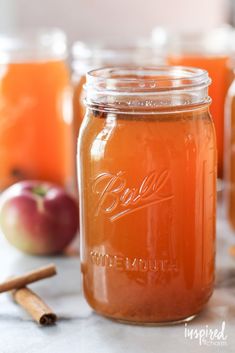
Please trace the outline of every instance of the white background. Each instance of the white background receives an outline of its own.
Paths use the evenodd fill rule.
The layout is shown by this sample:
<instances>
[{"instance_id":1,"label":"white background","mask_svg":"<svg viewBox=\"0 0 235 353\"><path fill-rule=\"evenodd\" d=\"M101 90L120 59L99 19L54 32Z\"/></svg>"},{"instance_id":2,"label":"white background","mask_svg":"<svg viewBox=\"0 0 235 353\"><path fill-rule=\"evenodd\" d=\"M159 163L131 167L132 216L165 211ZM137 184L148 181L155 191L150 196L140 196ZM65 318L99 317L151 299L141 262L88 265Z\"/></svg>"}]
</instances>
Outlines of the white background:
<instances>
[{"instance_id":1,"label":"white background","mask_svg":"<svg viewBox=\"0 0 235 353\"><path fill-rule=\"evenodd\" d=\"M68 34L70 41L77 39L109 39L114 37L125 38L132 38L142 36L148 36L154 26L162 25L176 29L204 29L219 25L227 20L229 16L228 5L229 0L0 0L0 30L13 27L58 26L64 29Z\"/></svg>"}]
</instances>

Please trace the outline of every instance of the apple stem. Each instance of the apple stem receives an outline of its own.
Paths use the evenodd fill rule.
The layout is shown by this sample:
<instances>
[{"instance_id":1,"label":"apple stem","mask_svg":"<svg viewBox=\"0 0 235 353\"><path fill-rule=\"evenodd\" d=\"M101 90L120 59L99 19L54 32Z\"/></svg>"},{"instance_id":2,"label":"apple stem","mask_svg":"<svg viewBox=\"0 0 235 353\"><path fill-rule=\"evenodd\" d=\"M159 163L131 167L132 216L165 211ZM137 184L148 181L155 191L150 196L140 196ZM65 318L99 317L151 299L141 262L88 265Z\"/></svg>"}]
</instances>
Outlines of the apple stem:
<instances>
[{"instance_id":1,"label":"apple stem","mask_svg":"<svg viewBox=\"0 0 235 353\"><path fill-rule=\"evenodd\" d=\"M32 188L32 191L35 195L43 197L46 195L47 191L44 187L40 186L36 186Z\"/></svg>"}]
</instances>

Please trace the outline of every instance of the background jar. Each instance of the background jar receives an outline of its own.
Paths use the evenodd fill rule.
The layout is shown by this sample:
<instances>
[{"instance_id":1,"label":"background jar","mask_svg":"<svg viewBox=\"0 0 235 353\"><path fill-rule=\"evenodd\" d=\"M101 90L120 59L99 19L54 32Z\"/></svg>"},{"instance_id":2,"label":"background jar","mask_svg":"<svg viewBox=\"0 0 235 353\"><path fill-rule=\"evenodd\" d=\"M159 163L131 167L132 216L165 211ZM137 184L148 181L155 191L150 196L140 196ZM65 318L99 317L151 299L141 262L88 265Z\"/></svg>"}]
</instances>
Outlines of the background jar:
<instances>
[{"instance_id":1,"label":"background jar","mask_svg":"<svg viewBox=\"0 0 235 353\"><path fill-rule=\"evenodd\" d=\"M26 179L36 179L54 182L68 188L72 188L73 174L72 146L71 139L72 135L71 92L68 68L66 64L66 38L63 32L56 29L44 29L34 31L8 34L0 36L0 160L1 167L0 174L0 190L19 180Z\"/></svg>"},{"instance_id":2,"label":"background jar","mask_svg":"<svg viewBox=\"0 0 235 353\"><path fill-rule=\"evenodd\" d=\"M173 65L183 65L201 68L207 70L212 80L212 84L209 88L209 93L212 99L211 111L215 126L216 131L218 155L218 175L221 179L223 176L223 160L224 138L224 112L225 98L232 79L232 70L230 64L231 45L234 39L234 30L229 26L226 26L205 32L184 32L180 33L164 32L161 28L157 28L153 34L153 39L155 38L156 42L165 35L164 37L165 43L165 49L168 60L168 64Z\"/></svg>"},{"instance_id":3,"label":"background jar","mask_svg":"<svg viewBox=\"0 0 235 353\"><path fill-rule=\"evenodd\" d=\"M212 293L214 278L216 166L216 152L214 127L208 109L210 102L207 91L210 80L205 70L182 67L159 67L157 68L110 68L91 71L87 74L86 93L87 113L80 129L78 163L81 215L81 256L84 292L88 302L98 313L120 320L141 323L165 323L189 320L201 311Z\"/></svg>"},{"instance_id":4,"label":"background jar","mask_svg":"<svg viewBox=\"0 0 235 353\"><path fill-rule=\"evenodd\" d=\"M230 87L226 98L225 113L224 150L224 173L225 177L224 188L224 201L226 217L231 228L234 233L235 229L235 152L234 148L235 142L235 86L235 81L234 79ZM235 65L235 60L231 58L231 65L234 69Z\"/></svg>"}]
</instances>

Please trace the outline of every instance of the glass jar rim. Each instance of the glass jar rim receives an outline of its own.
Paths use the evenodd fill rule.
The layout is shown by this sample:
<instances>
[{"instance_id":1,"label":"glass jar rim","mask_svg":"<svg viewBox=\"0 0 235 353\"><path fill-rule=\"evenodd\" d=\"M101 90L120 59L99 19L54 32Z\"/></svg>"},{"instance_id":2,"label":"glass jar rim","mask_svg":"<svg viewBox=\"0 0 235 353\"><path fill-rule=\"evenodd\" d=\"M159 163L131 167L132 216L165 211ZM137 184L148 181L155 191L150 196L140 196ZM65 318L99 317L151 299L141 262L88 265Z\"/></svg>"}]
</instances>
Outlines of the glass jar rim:
<instances>
[{"instance_id":1,"label":"glass jar rim","mask_svg":"<svg viewBox=\"0 0 235 353\"><path fill-rule=\"evenodd\" d=\"M24 29L17 31L16 30L0 33L0 63L11 62L24 62L25 60L30 61L60 59L64 59L67 55L67 41L65 33L61 30L57 28L38 28L36 29Z\"/></svg>"},{"instance_id":2,"label":"glass jar rim","mask_svg":"<svg viewBox=\"0 0 235 353\"><path fill-rule=\"evenodd\" d=\"M116 94L125 92L126 94L134 92L145 93L156 93L164 91L168 91L201 88L210 86L211 80L207 71L199 68L180 66L174 66L162 65L164 66L146 67L136 67L132 66L118 67L109 67L101 68L89 71L86 76L86 82L85 86L86 90L92 87L98 91L106 90L107 94Z\"/></svg>"},{"instance_id":3,"label":"glass jar rim","mask_svg":"<svg viewBox=\"0 0 235 353\"><path fill-rule=\"evenodd\" d=\"M151 115L154 111L163 109L166 111L175 107L182 110L187 110L189 106L196 108L200 105L209 104L211 100L208 96L208 85L212 82L206 70L191 67L177 66L159 66L155 67L116 67L104 68L93 70L87 73L85 87L85 102L88 107L94 107L98 110L113 112L119 110L125 112L148 111Z\"/></svg>"}]
</instances>

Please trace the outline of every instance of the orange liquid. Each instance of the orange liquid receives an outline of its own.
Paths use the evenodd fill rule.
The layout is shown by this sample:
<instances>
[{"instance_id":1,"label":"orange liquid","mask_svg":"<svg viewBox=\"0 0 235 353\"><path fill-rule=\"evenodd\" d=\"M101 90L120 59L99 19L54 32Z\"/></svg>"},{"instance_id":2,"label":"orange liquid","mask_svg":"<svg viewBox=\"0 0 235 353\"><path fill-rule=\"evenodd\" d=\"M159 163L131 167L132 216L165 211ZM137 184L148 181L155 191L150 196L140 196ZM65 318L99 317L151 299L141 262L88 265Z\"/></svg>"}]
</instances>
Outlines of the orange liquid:
<instances>
[{"instance_id":1,"label":"orange liquid","mask_svg":"<svg viewBox=\"0 0 235 353\"><path fill-rule=\"evenodd\" d=\"M142 115L89 112L83 122L80 138L80 189L81 211L82 266L84 293L89 304L99 313L117 319L138 322L164 322L184 319L198 313L208 300L213 290L214 272L214 263L216 154L214 128L206 107L188 112Z\"/></svg>"},{"instance_id":2,"label":"orange liquid","mask_svg":"<svg viewBox=\"0 0 235 353\"><path fill-rule=\"evenodd\" d=\"M15 182L22 179L37 179L51 181L67 187L71 181L72 175L72 145L71 140L72 134L70 118L64 115L64 109L66 104L70 104L69 91L69 77L67 68L63 61L55 61L39 62L17 63L11 63L7 65L0 65L0 161L1 165L0 172L0 189L3 189Z\"/></svg>"},{"instance_id":3,"label":"orange liquid","mask_svg":"<svg viewBox=\"0 0 235 353\"><path fill-rule=\"evenodd\" d=\"M183 65L201 68L207 70L212 80L212 83L209 88L209 95L212 99L211 111L215 126L217 140L218 158L218 176L221 177L223 176L223 158L224 136L224 111L225 99L229 86L231 82L231 69L228 63L228 56L191 56L187 55L181 56L175 56L173 55L168 58L168 63L171 65Z\"/></svg>"}]
</instances>

